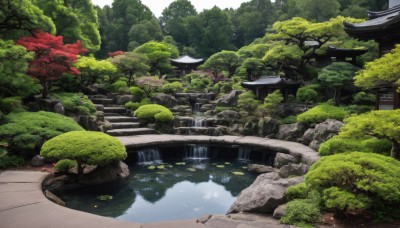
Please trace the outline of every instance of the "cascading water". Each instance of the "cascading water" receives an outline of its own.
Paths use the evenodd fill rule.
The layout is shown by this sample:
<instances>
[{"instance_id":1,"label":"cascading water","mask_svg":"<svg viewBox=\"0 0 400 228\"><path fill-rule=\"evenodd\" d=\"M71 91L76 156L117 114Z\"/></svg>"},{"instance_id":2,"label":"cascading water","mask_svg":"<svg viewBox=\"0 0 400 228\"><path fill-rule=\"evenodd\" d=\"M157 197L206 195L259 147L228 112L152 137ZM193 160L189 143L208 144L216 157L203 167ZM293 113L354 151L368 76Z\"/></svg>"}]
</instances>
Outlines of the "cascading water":
<instances>
[{"instance_id":1,"label":"cascading water","mask_svg":"<svg viewBox=\"0 0 400 228\"><path fill-rule=\"evenodd\" d=\"M186 155L185 159L192 160L200 160L209 159L208 156L208 147L206 146L192 146L186 151Z\"/></svg>"},{"instance_id":2,"label":"cascading water","mask_svg":"<svg viewBox=\"0 0 400 228\"><path fill-rule=\"evenodd\" d=\"M146 149L142 149L138 151L137 150L138 160L138 164L144 164L142 165L152 164L156 164L163 163L163 161L161 159L160 152L158 148L148 148Z\"/></svg>"},{"instance_id":3,"label":"cascading water","mask_svg":"<svg viewBox=\"0 0 400 228\"><path fill-rule=\"evenodd\" d=\"M250 156L251 150L248 148L244 148L240 147L238 150L238 160L242 162L249 162L250 160Z\"/></svg>"},{"instance_id":4,"label":"cascading water","mask_svg":"<svg viewBox=\"0 0 400 228\"><path fill-rule=\"evenodd\" d=\"M191 124L191 127L206 127L206 119L202 117L197 116L197 117L194 118Z\"/></svg>"}]
</instances>

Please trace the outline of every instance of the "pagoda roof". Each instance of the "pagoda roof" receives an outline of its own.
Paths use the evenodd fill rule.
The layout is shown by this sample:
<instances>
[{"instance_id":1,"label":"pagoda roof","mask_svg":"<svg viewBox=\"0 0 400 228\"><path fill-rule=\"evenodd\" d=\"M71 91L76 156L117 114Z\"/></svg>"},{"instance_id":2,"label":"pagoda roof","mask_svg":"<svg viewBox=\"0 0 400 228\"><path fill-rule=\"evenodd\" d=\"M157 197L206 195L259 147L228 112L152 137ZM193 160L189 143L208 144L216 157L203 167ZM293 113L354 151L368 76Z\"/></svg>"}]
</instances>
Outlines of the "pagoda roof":
<instances>
[{"instance_id":1,"label":"pagoda roof","mask_svg":"<svg viewBox=\"0 0 400 228\"><path fill-rule=\"evenodd\" d=\"M283 79L278 76L261 76L260 78L254 81L248 82L242 82L242 84L244 87L263 86L273 85L284 84L298 84L300 83L291 80L287 80Z\"/></svg>"},{"instance_id":2,"label":"pagoda roof","mask_svg":"<svg viewBox=\"0 0 400 228\"><path fill-rule=\"evenodd\" d=\"M398 6L395 6L386 10L380 11L367 11L368 13L369 20L384 16L388 15L392 13L399 12L400 10L400 5L396 5Z\"/></svg>"},{"instance_id":3,"label":"pagoda roof","mask_svg":"<svg viewBox=\"0 0 400 228\"><path fill-rule=\"evenodd\" d=\"M186 55L182 56L176 59L171 59L171 62L181 64L199 64L203 62L203 59L196 59L190 56Z\"/></svg>"},{"instance_id":4,"label":"pagoda roof","mask_svg":"<svg viewBox=\"0 0 400 228\"><path fill-rule=\"evenodd\" d=\"M367 52L368 52L368 50L363 48L364 49L347 48L340 48L332 46L329 46L327 52L331 54L341 54L352 55L350 56L354 55L356 56L364 54Z\"/></svg>"},{"instance_id":5,"label":"pagoda roof","mask_svg":"<svg viewBox=\"0 0 400 228\"><path fill-rule=\"evenodd\" d=\"M400 22L400 7L394 7L398 10L396 10L390 13L373 19L365 22L354 24L346 22L344 22L345 30L348 33L357 37L357 35L366 34L377 32L385 31L393 28L394 27L398 27L398 26Z\"/></svg>"}]
</instances>

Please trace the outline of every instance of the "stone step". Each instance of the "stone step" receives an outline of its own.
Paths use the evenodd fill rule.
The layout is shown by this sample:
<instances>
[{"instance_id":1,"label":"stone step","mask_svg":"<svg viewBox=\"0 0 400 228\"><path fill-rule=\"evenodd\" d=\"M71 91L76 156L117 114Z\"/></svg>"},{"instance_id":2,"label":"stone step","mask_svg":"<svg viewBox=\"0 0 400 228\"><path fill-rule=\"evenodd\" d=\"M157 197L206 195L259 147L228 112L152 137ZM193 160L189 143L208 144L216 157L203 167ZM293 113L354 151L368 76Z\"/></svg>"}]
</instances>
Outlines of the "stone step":
<instances>
[{"instance_id":1,"label":"stone step","mask_svg":"<svg viewBox=\"0 0 400 228\"><path fill-rule=\"evenodd\" d=\"M140 127L140 123L136 122L119 122L117 123L111 123L112 130L113 129L121 129L136 128Z\"/></svg>"},{"instance_id":2,"label":"stone step","mask_svg":"<svg viewBox=\"0 0 400 228\"><path fill-rule=\"evenodd\" d=\"M114 113L125 114L126 112L126 108L123 106L114 106L112 107L104 107L104 112L107 113Z\"/></svg>"},{"instance_id":3,"label":"stone step","mask_svg":"<svg viewBox=\"0 0 400 228\"><path fill-rule=\"evenodd\" d=\"M94 104L98 104L109 105L114 104L114 100L113 99L105 98L91 98L91 100Z\"/></svg>"},{"instance_id":4,"label":"stone step","mask_svg":"<svg viewBox=\"0 0 400 228\"><path fill-rule=\"evenodd\" d=\"M105 117L105 121L106 120L111 123L126 122L138 122L138 119L136 117L120 116L116 115L118 116L109 116Z\"/></svg>"},{"instance_id":5,"label":"stone step","mask_svg":"<svg viewBox=\"0 0 400 228\"><path fill-rule=\"evenodd\" d=\"M148 128L131 128L127 129L120 129L108 130L106 133L112 136L128 136L137 135L148 134L152 134L156 133L154 129Z\"/></svg>"},{"instance_id":6,"label":"stone step","mask_svg":"<svg viewBox=\"0 0 400 228\"><path fill-rule=\"evenodd\" d=\"M109 98L105 95L97 94L99 95L88 95L87 94L88 98L92 99L93 98Z\"/></svg>"}]
</instances>

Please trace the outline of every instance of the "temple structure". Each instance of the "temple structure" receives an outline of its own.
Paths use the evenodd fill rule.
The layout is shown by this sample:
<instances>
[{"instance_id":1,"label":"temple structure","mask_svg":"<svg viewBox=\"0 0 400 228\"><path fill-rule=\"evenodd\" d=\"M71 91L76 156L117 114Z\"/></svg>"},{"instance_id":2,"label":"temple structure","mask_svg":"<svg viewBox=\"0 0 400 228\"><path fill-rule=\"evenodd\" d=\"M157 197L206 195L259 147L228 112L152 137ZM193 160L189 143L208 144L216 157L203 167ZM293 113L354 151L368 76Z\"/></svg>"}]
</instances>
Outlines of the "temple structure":
<instances>
[{"instance_id":1,"label":"temple structure","mask_svg":"<svg viewBox=\"0 0 400 228\"><path fill-rule=\"evenodd\" d=\"M175 59L171 59L171 64L176 67L177 70L180 77L181 76L187 74L197 69L196 68L200 65L205 61L202 59L196 59L190 56L186 55L184 55L179 58Z\"/></svg>"},{"instance_id":2,"label":"temple structure","mask_svg":"<svg viewBox=\"0 0 400 228\"><path fill-rule=\"evenodd\" d=\"M325 54L314 54L313 57L314 58L317 65L321 65L322 66L330 64L332 62L347 62L357 66L357 57L362 55L368 52L368 50L366 49L356 49L338 48L333 46L329 46Z\"/></svg>"},{"instance_id":3,"label":"temple structure","mask_svg":"<svg viewBox=\"0 0 400 228\"><path fill-rule=\"evenodd\" d=\"M282 79L278 76L262 76L257 80L249 82L242 82L241 85L245 88L252 90L254 94L255 94L257 99L262 100L270 93L274 92L276 89L280 90L284 98L284 101L287 101L290 94L295 95L300 85L300 83L295 81Z\"/></svg>"},{"instance_id":4,"label":"temple structure","mask_svg":"<svg viewBox=\"0 0 400 228\"><path fill-rule=\"evenodd\" d=\"M369 19L368 21L361 23L353 24L344 22L345 30L350 36L366 41L369 40L375 40L379 45L379 55L381 56L389 52L394 48L396 44L400 44L400 0L389 0L389 9L387 10L376 12L368 11ZM395 85L383 85L376 88L377 94L376 109L384 110L388 110L400 108L400 94L395 91L399 88Z\"/></svg>"}]
</instances>

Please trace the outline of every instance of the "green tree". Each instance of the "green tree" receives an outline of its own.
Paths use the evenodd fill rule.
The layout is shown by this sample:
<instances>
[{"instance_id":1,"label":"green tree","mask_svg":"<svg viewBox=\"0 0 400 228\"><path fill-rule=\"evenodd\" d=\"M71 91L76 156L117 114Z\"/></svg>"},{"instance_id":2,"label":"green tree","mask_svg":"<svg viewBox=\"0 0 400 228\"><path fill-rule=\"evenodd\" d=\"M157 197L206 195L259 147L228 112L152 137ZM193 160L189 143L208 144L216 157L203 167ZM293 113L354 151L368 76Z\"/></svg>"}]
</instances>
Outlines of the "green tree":
<instances>
[{"instance_id":1,"label":"green tree","mask_svg":"<svg viewBox=\"0 0 400 228\"><path fill-rule=\"evenodd\" d=\"M300 9L305 17L305 18L318 22L329 20L329 19L337 16L340 11L340 3L336 0L298 0L298 4Z\"/></svg>"},{"instance_id":2,"label":"green tree","mask_svg":"<svg viewBox=\"0 0 400 228\"><path fill-rule=\"evenodd\" d=\"M237 105L239 109L243 110L249 113L249 114L254 113L254 112L258 107L261 103L258 99L257 101L256 98L252 91L247 91L247 92L240 94L238 97Z\"/></svg>"},{"instance_id":3,"label":"green tree","mask_svg":"<svg viewBox=\"0 0 400 228\"><path fill-rule=\"evenodd\" d=\"M352 81L355 74L358 69L353 65L349 63L343 62L335 62L326 67L322 69L318 76L318 80L322 83L321 84L334 89L334 100L337 106L339 105L341 90L344 86L351 84Z\"/></svg>"},{"instance_id":4,"label":"green tree","mask_svg":"<svg viewBox=\"0 0 400 228\"><path fill-rule=\"evenodd\" d=\"M189 16L196 16L197 12L191 2L187 0L177 0L172 2L168 7L164 9L160 18L160 22L163 30L166 34L170 35L180 44L184 46L188 46L188 36L185 25L185 19Z\"/></svg>"},{"instance_id":5,"label":"green tree","mask_svg":"<svg viewBox=\"0 0 400 228\"><path fill-rule=\"evenodd\" d=\"M64 42L69 44L74 43L78 40L80 40L85 48L93 52L100 50L101 37L100 39L98 16L96 10L95 10L91 0L55 0L51 1L43 0L35 0L36 5L38 5L48 17L52 18L56 26L58 36L63 36Z\"/></svg>"},{"instance_id":6,"label":"green tree","mask_svg":"<svg viewBox=\"0 0 400 228\"><path fill-rule=\"evenodd\" d=\"M68 132L53 138L46 142L42 147L40 153L43 157L75 160L77 163L79 177L83 174L84 165L104 165L113 162L113 161L124 160L127 156L126 150L123 144L116 138L101 132L79 131L72 132Z\"/></svg>"},{"instance_id":7,"label":"green tree","mask_svg":"<svg viewBox=\"0 0 400 228\"><path fill-rule=\"evenodd\" d=\"M0 0L0 39L17 39L22 36L31 35L38 30L42 30L49 33L54 34L56 33L56 28L53 22L50 18L43 14L43 11L32 3L31 0Z\"/></svg>"},{"instance_id":8,"label":"green tree","mask_svg":"<svg viewBox=\"0 0 400 228\"><path fill-rule=\"evenodd\" d=\"M113 64L106 60L97 60L93 57L91 57L81 56L74 65L80 72L81 74L81 84L86 84L87 86L96 82L99 77L105 74L111 74L117 71L117 69Z\"/></svg>"},{"instance_id":9,"label":"green tree","mask_svg":"<svg viewBox=\"0 0 400 228\"><path fill-rule=\"evenodd\" d=\"M255 77L260 76L263 71L265 67L262 61L263 60L261 60L257 58L248 58L244 60L241 66L242 69L243 67L246 71L246 77L248 81L250 81Z\"/></svg>"},{"instance_id":10,"label":"green tree","mask_svg":"<svg viewBox=\"0 0 400 228\"><path fill-rule=\"evenodd\" d=\"M129 35L128 33L129 39L128 50L130 51L143 44L149 41L161 41L162 37L163 37L162 33L161 28L158 21L156 19L152 19L150 20L144 20L138 24L134 24L129 31Z\"/></svg>"},{"instance_id":11,"label":"green tree","mask_svg":"<svg viewBox=\"0 0 400 228\"><path fill-rule=\"evenodd\" d=\"M111 61L111 63L115 65L118 69L128 80L127 86L130 87L132 84L135 75L136 76L141 76L145 74L150 70L150 66L148 64L148 59L144 54L129 52L125 52L124 54L114 57Z\"/></svg>"},{"instance_id":12,"label":"green tree","mask_svg":"<svg viewBox=\"0 0 400 228\"><path fill-rule=\"evenodd\" d=\"M352 137L353 138L361 138L367 136L365 135L373 136L380 139L386 139L391 141L392 145L391 156L399 161L400 157L400 115L400 110L376 110L360 115L356 115L349 117L344 120L345 124L340 130L339 136L346 138Z\"/></svg>"},{"instance_id":13,"label":"green tree","mask_svg":"<svg viewBox=\"0 0 400 228\"><path fill-rule=\"evenodd\" d=\"M299 88L297 91L296 96L300 101L304 102L308 103L307 104L312 102L316 102L318 98L318 94L316 90L315 91L315 86L306 86Z\"/></svg>"},{"instance_id":14,"label":"green tree","mask_svg":"<svg viewBox=\"0 0 400 228\"><path fill-rule=\"evenodd\" d=\"M398 67L400 63L400 45L397 45L395 49L393 49L390 53L386 54L380 58L366 64L364 69L358 72L355 77L355 85L362 88L369 89L383 85L392 85L397 88L400 84L400 68Z\"/></svg>"},{"instance_id":15,"label":"green tree","mask_svg":"<svg viewBox=\"0 0 400 228\"><path fill-rule=\"evenodd\" d=\"M164 80L159 78L155 76L148 76L144 77L141 77L136 80L136 84L145 92L147 98L150 98L152 92L156 91L157 90L163 86Z\"/></svg>"},{"instance_id":16,"label":"green tree","mask_svg":"<svg viewBox=\"0 0 400 228\"><path fill-rule=\"evenodd\" d=\"M172 70L172 66L170 62L170 58L178 58L179 53L176 47L170 44L159 42L152 41L144 44L136 48L133 52L135 53L139 53L143 54L147 56L150 67L150 73L154 75L158 75L160 76Z\"/></svg>"},{"instance_id":17,"label":"green tree","mask_svg":"<svg viewBox=\"0 0 400 228\"><path fill-rule=\"evenodd\" d=\"M262 116L268 115L272 117L274 117L278 115L278 107L282 102L284 99L280 91L281 90L275 90L275 91L267 95L267 97L265 97L264 102L261 106L259 106L257 110L260 114Z\"/></svg>"},{"instance_id":18,"label":"green tree","mask_svg":"<svg viewBox=\"0 0 400 228\"><path fill-rule=\"evenodd\" d=\"M28 67L28 62L33 59L32 53L28 53L24 47L18 45L14 45L14 42L10 40L6 41L0 39L0 97L20 96L24 96L33 93L38 93L40 90L40 86L39 82L26 74Z\"/></svg>"},{"instance_id":19,"label":"green tree","mask_svg":"<svg viewBox=\"0 0 400 228\"><path fill-rule=\"evenodd\" d=\"M178 82L174 82L170 83L167 83L162 86L162 92L169 94L174 94L180 92L184 91L183 90L183 86L182 83Z\"/></svg>"},{"instance_id":20,"label":"green tree","mask_svg":"<svg viewBox=\"0 0 400 228\"><path fill-rule=\"evenodd\" d=\"M241 61L240 57L236 52L232 51L226 51L224 50L213 55L209 58L207 60L204 64L203 66L206 68L212 69L214 75L218 75L222 70L224 70L228 71L228 75L229 77L233 76L238 66L239 68Z\"/></svg>"}]
</instances>

